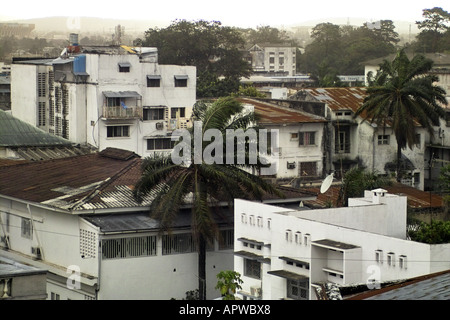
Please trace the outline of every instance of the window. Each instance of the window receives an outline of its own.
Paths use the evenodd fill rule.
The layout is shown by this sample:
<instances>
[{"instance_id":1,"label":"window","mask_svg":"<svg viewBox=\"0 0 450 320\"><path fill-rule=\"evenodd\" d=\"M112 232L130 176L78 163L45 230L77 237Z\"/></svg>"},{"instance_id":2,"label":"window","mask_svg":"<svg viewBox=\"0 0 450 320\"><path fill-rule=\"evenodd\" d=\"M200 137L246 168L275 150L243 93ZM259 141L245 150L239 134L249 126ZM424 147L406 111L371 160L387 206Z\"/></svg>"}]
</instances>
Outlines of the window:
<instances>
[{"instance_id":1,"label":"window","mask_svg":"<svg viewBox=\"0 0 450 320\"><path fill-rule=\"evenodd\" d=\"M348 126L341 126L340 128L336 128L335 135L335 153L350 153L350 127Z\"/></svg>"},{"instance_id":2,"label":"window","mask_svg":"<svg viewBox=\"0 0 450 320\"><path fill-rule=\"evenodd\" d=\"M255 222L254 215L250 215L249 218L249 224L253 226L254 224L255 226Z\"/></svg>"},{"instance_id":3,"label":"window","mask_svg":"<svg viewBox=\"0 0 450 320\"><path fill-rule=\"evenodd\" d=\"M143 111L143 120L164 120L165 118L165 108L144 108Z\"/></svg>"},{"instance_id":4,"label":"window","mask_svg":"<svg viewBox=\"0 0 450 320\"><path fill-rule=\"evenodd\" d=\"M285 231L285 240L289 242L293 241L292 240L292 231L288 229L288 230Z\"/></svg>"},{"instance_id":5,"label":"window","mask_svg":"<svg viewBox=\"0 0 450 320\"><path fill-rule=\"evenodd\" d=\"M267 227L270 231L271 227L271 220L269 217L267 220Z\"/></svg>"},{"instance_id":6,"label":"window","mask_svg":"<svg viewBox=\"0 0 450 320\"><path fill-rule=\"evenodd\" d=\"M287 282L287 297L292 299L301 300L308 300L309 298L309 286L308 281L302 280L292 280L288 279Z\"/></svg>"},{"instance_id":7,"label":"window","mask_svg":"<svg viewBox=\"0 0 450 320\"><path fill-rule=\"evenodd\" d=\"M53 292L51 292L51 300L60 300L60 295Z\"/></svg>"},{"instance_id":8,"label":"window","mask_svg":"<svg viewBox=\"0 0 450 320\"><path fill-rule=\"evenodd\" d=\"M421 134L416 134L415 137L415 144L416 148L419 148L420 150L421 146Z\"/></svg>"},{"instance_id":9,"label":"window","mask_svg":"<svg viewBox=\"0 0 450 320\"><path fill-rule=\"evenodd\" d=\"M174 77L175 81L175 87L187 87L187 83L188 77L187 75L179 75L181 76L176 76Z\"/></svg>"},{"instance_id":10,"label":"window","mask_svg":"<svg viewBox=\"0 0 450 320\"><path fill-rule=\"evenodd\" d=\"M399 258L399 267L402 269L407 269L407 257L404 255L400 255Z\"/></svg>"},{"instance_id":11,"label":"window","mask_svg":"<svg viewBox=\"0 0 450 320\"><path fill-rule=\"evenodd\" d=\"M147 139L147 150L168 150L173 149L174 146L176 141L172 141L171 138L150 138L152 139Z\"/></svg>"},{"instance_id":12,"label":"window","mask_svg":"<svg viewBox=\"0 0 450 320\"><path fill-rule=\"evenodd\" d=\"M300 232L296 232L295 235L295 243L297 244L301 244L302 242L301 237L302 239L302 233Z\"/></svg>"},{"instance_id":13,"label":"window","mask_svg":"<svg viewBox=\"0 0 450 320\"><path fill-rule=\"evenodd\" d=\"M299 176L302 177L316 177L317 175L317 166L316 162L299 162Z\"/></svg>"},{"instance_id":14,"label":"window","mask_svg":"<svg viewBox=\"0 0 450 320\"><path fill-rule=\"evenodd\" d=\"M389 145L389 140L390 136L388 135L378 135L378 145Z\"/></svg>"},{"instance_id":15,"label":"window","mask_svg":"<svg viewBox=\"0 0 450 320\"><path fill-rule=\"evenodd\" d=\"M382 264L383 262L383 251L381 250L376 250L375 253L375 259L377 263Z\"/></svg>"},{"instance_id":16,"label":"window","mask_svg":"<svg viewBox=\"0 0 450 320\"><path fill-rule=\"evenodd\" d=\"M46 86L47 82L46 75L47 77L46 73L38 73L38 97L45 97L46 95Z\"/></svg>"},{"instance_id":17,"label":"window","mask_svg":"<svg viewBox=\"0 0 450 320\"><path fill-rule=\"evenodd\" d=\"M179 108L171 108L171 119L176 119L177 117L177 113L179 113L179 117L182 118L186 117L185 116L185 108L183 107Z\"/></svg>"},{"instance_id":18,"label":"window","mask_svg":"<svg viewBox=\"0 0 450 320\"><path fill-rule=\"evenodd\" d=\"M32 223L31 219L26 218L22 218L21 221L21 236L28 239L32 239Z\"/></svg>"},{"instance_id":19,"label":"window","mask_svg":"<svg viewBox=\"0 0 450 320\"><path fill-rule=\"evenodd\" d=\"M387 265L390 266L395 266L395 254L393 252L389 252L387 255Z\"/></svg>"},{"instance_id":20,"label":"window","mask_svg":"<svg viewBox=\"0 0 450 320\"><path fill-rule=\"evenodd\" d=\"M244 260L244 275L250 277L257 279L261 279L261 263L255 260L245 259Z\"/></svg>"},{"instance_id":21,"label":"window","mask_svg":"<svg viewBox=\"0 0 450 320\"><path fill-rule=\"evenodd\" d=\"M300 132L299 135L299 145L302 146L315 145L315 132Z\"/></svg>"},{"instance_id":22,"label":"window","mask_svg":"<svg viewBox=\"0 0 450 320\"><path fill-rule=\"evenodd\" d=\"M107 136L108 138L123 137L129 137L129 126L108 126L107 129Z\"/></svg>"},{"instance_id":23,"label":"window","mask_svg":"<svg viewBox=\"0 0 450 320\"><path fill-rule=\"evenodd\" d=\"M290 135L290 139L291 141L294 140L298 140L299 138L299 133L291 133Z\"/></svg>"},{"instance_id":24,"label":"window","mask_svg":"<svg viewBox=\"0 0 450 320\"><path fill-rule=\"evenodd\" d=\"M161 77L159 76L147 76L147 87L160 87Z\"/></svg>"},{"instance_id":25,"label":"window","mask_svg":"<svg viewBox=\"0 0 450 320\"><path fill-rule=\"evenodd\" d=\"M196 250L195 242L191 233L185 233L183 234L162 235L162 254L164 255L177 254L195 252Z\"/></svg>"},{"instance_id":26,"label":"window","mask_svg":"<svg viewBox=\"0 0 450 320\"><path fill-rule=\"evenodd\" d=\"M310 244L310 236L311 238L310 234L305 234L303 240L304 245L307 246Z\"/></svg>"},{"instance_id":27,"label":"window","mask_svg":"<svg viewBox=\"0 0 450 320\"><path fill-rule=\"evenodd\" d=\"M242 213L241 216L241 223L245 223L246 225L247 221L247 217L245 213Z\"/></svg>"},{"instance_id":28,"label":"window","mask_svg":"<svg viewBox=\"0 0 450 320\"><path fill-rule=\"evenodd\" d=\"M144 236L142 237L136 237L124 238L110 239L102 240L102 259L118 259L138 257L149 256L156 256L156 244L157 240L156 236Z\"/></svg>"},{"instance_id":29,"label":"window","mask_svg":"<svg viewBox=\"0 0 450 320\"><path fill-rule=\"evenodd\" d=\"M39 126L45 126L46 124L46 103L44 102L39 102L38 104L39 108L38 125Z\"/></svg>"},{"instance_id":30,"label":"window","mask_svg":"<svg viewBox=\"0 0 450 320\"><path fill-rule=\"evenodd\" d=\"M231 230L221 230L219 234L220 234L219 241L219 250L233 249L234 247L234 229L229 229Z\"/></svg>"},{"instance_id":31,"label":"window","mask_svg":"<svg viewBox=\"0 0 450 320\"><path fill-rule=\"evenodd\" d=\"M260 216L258 216L257 219L257 226L259 227L263 227L263 218Z\"/></svg>"},{"instance_id":32,"label":"window","mask_svg":"<svg viewBox=\"0 0 450 320\"><path fill-rule=\"evenodd\" d=\"M131 64L129 63L123 62L125 63L121 63L117 64L119 65L119 72L123 73L127 73L131 71L130 70Z\"/></svg>"}]
</instances>

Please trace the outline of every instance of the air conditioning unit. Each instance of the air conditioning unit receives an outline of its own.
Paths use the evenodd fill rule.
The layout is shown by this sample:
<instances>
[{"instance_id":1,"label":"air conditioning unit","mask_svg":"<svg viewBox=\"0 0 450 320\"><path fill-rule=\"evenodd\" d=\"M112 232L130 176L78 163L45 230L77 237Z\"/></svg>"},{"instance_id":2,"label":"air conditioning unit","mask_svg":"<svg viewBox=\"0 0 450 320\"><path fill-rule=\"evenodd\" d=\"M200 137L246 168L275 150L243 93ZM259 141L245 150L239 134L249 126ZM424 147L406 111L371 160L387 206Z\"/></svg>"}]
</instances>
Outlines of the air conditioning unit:
<instances>
[{"instance_id":1,"label":"air conditioning unit","mask_svg":"<svg viewBox=\"0 0 450 320\"><path fill-rule=\"evenodd\" d=\"M261 287L257 286L254 286L250 287L250 294L255 297L261 297L262 291Z\"/></svg>"},{"instance_id":2,"label":"air conditioning unit","mask_svg":"<svg viewBox=\"0 0 450 320\"><path fill-rule=\"evenodd\" d=\"M36 256L37 259L41 259L42 257L42 252L40 247L31 247L31 253Z\"/></svg>"},{"instance_id":3,"label":"air conditioning unit","mask_svg":"<svg viewBox=\"0 0 450 320\"><path fill-rule=\"evenodd\" d=\"M163 130L164 126L164 123L163 122L160 122L156 123L156 129L159 130Z\"/></svg>"},{"instance_id":4,"label":"air conditioning unit","mask_svg":"<svg viewBox=\"0 0 450 320\"><path fill-rule=\"evenodd\" d=\"M295 169L296 165L296 163L294 162L287 162L287 169Z\"/></svg>"}]
</instances>

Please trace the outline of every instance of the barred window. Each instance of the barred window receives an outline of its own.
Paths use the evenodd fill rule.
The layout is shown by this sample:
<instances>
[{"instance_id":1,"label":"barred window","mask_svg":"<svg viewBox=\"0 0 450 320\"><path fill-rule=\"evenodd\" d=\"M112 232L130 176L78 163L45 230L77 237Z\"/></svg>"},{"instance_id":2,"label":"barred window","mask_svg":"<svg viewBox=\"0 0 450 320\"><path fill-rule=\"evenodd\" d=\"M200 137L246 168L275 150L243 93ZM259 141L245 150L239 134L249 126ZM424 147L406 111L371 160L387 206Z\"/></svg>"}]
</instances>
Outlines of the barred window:
<instances>
[{"instance_id":1,"label":"barred window","mask_svg":"<svg viewBox=\"0 0 450 320\"><path fill-rule=\"evenodd\" d=\"M192 234L188 233L182 234L162 235L162 254L165 255L185 253L196 252L196 246Z\"/></svg>"},{"instance_id":2,"label":"barred window","mask_svg":"<svg viewBox=\"0 0 450 320\"><path fill-rule=\"evenodd\" d=\"M232 229L228 230L222 230L220 231L219 244L219 250L233 249L234 245L234 230Z\"/></svg>"},{"instance_id":3,"label":"barred window","mask_svg":"<svg viewBox=\"0 0 450 320\"><path fill-rule=\"evenodd\" d=\"M288 280L287 283L287 297L290 298L300 300L308 300L309 298L308 288L309 286L307 281L298 280Z\"/></svg>"},{"instance_id":4,"label":"barred window","mask_svg":"<svg viewBox=\"0 0 450 320\"><path fill-rule=\"evenodd\" d=\"M258 279L261 279L261 263L255 260L248 259L244 259L244 275L250 277Z\"/></svg>"},{"instance_id":5,"label":"barred window","mask_svg":"<svg viewBox=\"0 0 450 320\"><path fill-rule=\"evenodd\" d=\"M302 177L316 177L317 175L317 163L315 162L299 162L299 176Z\"/></svg>"},{"instance_id":6,"label":"barred window","mask_svg":"<svg viewBox=\"0 0 450 320\"><path fill-rule=\"evenodd\" d=\"M117 239L107 239L102 241L102 259L115 259L128 258L150 256L156 256L156 236L144 236L142 237L119 238Z\"/></svg>"}]
</instances>

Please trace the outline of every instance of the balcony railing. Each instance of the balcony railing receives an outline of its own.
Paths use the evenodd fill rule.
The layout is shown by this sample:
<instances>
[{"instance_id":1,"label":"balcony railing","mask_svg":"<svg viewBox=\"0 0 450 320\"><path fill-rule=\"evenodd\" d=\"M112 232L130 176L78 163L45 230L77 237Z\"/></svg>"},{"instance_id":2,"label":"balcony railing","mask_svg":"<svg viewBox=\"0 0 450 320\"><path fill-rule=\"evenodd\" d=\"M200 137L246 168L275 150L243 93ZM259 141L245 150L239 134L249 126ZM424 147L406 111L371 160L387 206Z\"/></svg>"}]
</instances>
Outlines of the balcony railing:
<instances>
[{"instance_id":1,"label":"balcony railing","mask_svg":"<svg viewBox=\"0 0 450 320\"><path fill-rule=\"evenodd\" d=\"M142 119L143 117L143 108L138 106L103 106L103 117L107 119L131 119L138 118Z\"/></svg>"}]
</instances>

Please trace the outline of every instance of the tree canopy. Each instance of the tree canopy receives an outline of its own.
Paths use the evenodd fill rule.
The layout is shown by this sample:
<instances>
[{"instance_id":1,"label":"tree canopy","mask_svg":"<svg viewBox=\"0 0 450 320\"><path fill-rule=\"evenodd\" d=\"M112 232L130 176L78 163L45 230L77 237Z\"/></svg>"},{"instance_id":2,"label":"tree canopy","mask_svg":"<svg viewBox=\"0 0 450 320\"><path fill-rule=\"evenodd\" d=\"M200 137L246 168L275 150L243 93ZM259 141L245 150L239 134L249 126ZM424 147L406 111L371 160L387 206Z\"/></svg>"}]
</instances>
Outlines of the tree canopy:
<instances>
[{"instance_id":1,"label":"tree canopy","mask_svg":"<svg viewBox=\"0 0 450 320\"><path fill-rule=\"evenodd\" d=\"M236 28L224 26L218 21L209 21L201 20L195 21L177 20L165 28L151 28L145 32L145 38L137 40L140 44L158 48L159 63L164 64L189 65L197 66L197 96L202 97L211 97L226 96L239 89L239 81L242 76L249 76L251 72L251 67L244 59L242 48L245 42L240 31Z\"/></svg>"}]
</instances>

